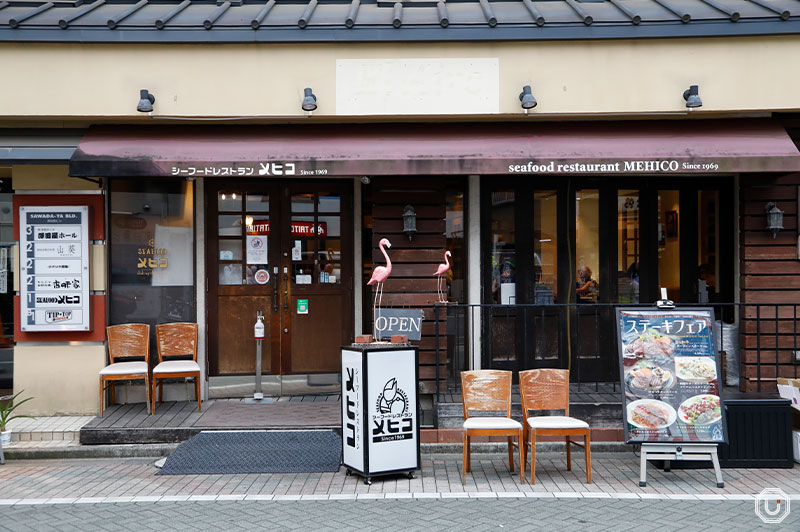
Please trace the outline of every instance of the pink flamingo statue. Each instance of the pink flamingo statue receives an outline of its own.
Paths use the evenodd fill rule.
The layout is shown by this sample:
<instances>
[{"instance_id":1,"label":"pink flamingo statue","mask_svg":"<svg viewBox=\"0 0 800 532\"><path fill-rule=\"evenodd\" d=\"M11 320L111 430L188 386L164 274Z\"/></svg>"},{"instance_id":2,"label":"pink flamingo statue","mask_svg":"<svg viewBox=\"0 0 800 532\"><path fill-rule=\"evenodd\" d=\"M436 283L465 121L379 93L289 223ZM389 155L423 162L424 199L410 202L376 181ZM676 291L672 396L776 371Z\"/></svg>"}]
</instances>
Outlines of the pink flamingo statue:
<instances>
[{"instance_id":1,"label":"pink flamingo statue","mask_svg":"<svg viewBox=\"0 0 800 532\"><path fill-rule=\"evenodd\" d=\"M388 239L384 238L379 241L379 248L386 260L386 266L376 266L373 271L372 275L367 285L371 285L376 284L375 295L373 306L373 319L376 320L375 315L376 309L380 309L382 298L383 286L385 281L391 273L392 269L392 265L388 255L384 248L384 246L391 249L391 244Z\"/></svg>"},{"instance_id":2,"label":"pink flamingo statue","mask_svg":"<svg viewBox=\"0 0 800 532\"><path fill-rule=\"evenodd\" d=\"M444 281L443 277L450 269L450 264L448 259L451 255L451 251L446 250L444 255L445 263L439 265L437 270L434 274L437 278L437 292L440 304L447 302L445 297L446 287L446 281Z\"/></svg>"}]
</instances>

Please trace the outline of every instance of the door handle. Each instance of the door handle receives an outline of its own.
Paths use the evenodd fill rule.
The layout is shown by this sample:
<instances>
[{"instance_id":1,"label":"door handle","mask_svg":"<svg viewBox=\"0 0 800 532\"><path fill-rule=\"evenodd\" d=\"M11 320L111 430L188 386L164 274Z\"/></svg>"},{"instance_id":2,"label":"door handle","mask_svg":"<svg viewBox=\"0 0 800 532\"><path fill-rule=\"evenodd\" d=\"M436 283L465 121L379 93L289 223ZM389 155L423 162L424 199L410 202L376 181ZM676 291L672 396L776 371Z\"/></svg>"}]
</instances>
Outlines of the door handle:
<instances>
[{"instance_id":1,"label":"door handle","mask_svg":"<svg viewBox=\"0 0 800 532\"><path fill-rule=\"evenodd\" d=\"M289 307L288 304L288 279L289 279L288 275L284 273L284 306L283 310L287 312Z\"/></svg>"},{"instance_id":2,"label":"door handle","mask_svg":"<svg viewBox=\"0 0 800 532\"><path fill-rule=\"evenodd\" d=\"M272 285L273 283L273 298L272 296L273 304L273 313L277 313L278 311L278 302L279 298L278 289L278 284L277 279L274 279Z\"/></svg>"}]
</instances>

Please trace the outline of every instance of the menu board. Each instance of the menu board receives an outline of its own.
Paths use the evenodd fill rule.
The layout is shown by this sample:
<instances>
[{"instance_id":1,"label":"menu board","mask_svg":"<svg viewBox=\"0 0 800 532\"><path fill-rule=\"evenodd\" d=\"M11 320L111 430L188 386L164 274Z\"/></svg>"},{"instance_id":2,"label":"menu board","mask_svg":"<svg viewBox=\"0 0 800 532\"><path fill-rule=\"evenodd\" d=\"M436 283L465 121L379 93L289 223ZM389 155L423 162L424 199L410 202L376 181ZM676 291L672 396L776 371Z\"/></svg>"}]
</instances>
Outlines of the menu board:
<instances>
[{"instance_id":1,"label":"menu board","mask_svg":"<svg viewBox=\"0 0 800 532\"><path fill-rule=\"evenodd\" d=\"M714 311L710 308L682 309L650 309L617 308L617 333L623 395L623 408L626 442L701 443L726 442L725 419L720 387L721 373L720 361L714 347Z\"/></svg>"},{"instance_id":2,"label":"menu board","mask_svg":"<svg viewBox=\"0 0 800 532\"><path fill-rule=\"evenodd\" d=\"M89 304L89 206L21 206L20 211L20 296L21 306L20 327L22 331L88 331L91 327Z\"/></svg>"}]
</instances>

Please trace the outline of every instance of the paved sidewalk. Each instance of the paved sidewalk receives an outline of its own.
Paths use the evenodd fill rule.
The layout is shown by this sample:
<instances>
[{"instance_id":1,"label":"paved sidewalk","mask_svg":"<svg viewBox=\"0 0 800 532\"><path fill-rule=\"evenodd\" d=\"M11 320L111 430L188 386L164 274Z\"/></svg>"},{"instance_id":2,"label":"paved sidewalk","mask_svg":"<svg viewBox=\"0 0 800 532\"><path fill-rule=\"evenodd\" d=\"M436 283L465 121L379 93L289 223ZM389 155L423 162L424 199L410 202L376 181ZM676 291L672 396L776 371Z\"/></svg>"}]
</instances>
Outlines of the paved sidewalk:
<instances>
[{"instance_id":1,"label":"paved sidewalk","mask_svg":"<svg viewBox=\"0 0 800 532\"><path fill-rule=\"evenodd\" d=\"M508 471L506 454L473 454L473 469L462 486L460 477L461 455L423 454L422 467L413 480L402 476L374 477L372 485L365 485L359 476L347 476L343 467L336 473L210 475L169 476L156 474L155 458L9 460L5 466L0 466L1 505L87 502L104 503L127 502L237 500L309 500L423 498L500 498L504 497L696 500L750 500L765 488L780 488L793 499L800 499L800 477L795 470L777 469L723 469L725 489L716 488L712 469L661 471L652 467L648 468L648 486L643 488L638 487L639 461L633 453L593 453L593 484L586 484L583 460L574 456L572 472L566 471L563 452L539 452L537 456L537 481L535 485L528 484L529 468L524 483L520 483L519 474Z\"/></svg>"}]
</instances>

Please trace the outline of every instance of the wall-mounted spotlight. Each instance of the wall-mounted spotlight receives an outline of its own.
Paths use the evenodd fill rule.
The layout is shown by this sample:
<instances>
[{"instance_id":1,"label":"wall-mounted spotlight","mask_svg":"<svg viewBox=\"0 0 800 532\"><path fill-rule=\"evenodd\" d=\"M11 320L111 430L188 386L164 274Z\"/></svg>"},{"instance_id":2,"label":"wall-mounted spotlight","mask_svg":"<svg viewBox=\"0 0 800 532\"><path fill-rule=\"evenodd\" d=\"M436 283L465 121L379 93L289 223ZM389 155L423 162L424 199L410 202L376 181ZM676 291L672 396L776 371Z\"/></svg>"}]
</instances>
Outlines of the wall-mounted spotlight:
<instances>
[{"instance_id":1,"label":"wall-mounted spotlight","mask_svg":"<svg viewBox=\"0 0 800 532\"><path fill-rule=\"evenodd\" d=\"M360 179L361 183L365 185L369 185L371 182L371 180L369 176L362 176Z\"/></svg>"},{"instance_id":2,"label":"wall-mounted spotlight","mask_svg":"<svg viewBox=\"0 0 800 532\"><path fill-rule=\"evenodd\" d=\"M405 205L403 212L403 231L408 237L411 242L413 235L417 232L416 221L416 212L415 208L411 205Z\"/></svg>"},{"instance_id":3,"label":"wall-mounted spotlight","mask_svg":"<svg viewBox=\"0 0 800 532\"><path fill-rule=\"evenodd\" d=\"M145 113L152 113L153 109L153 105L155 101L154 95L150 94L147 89L141 89L140 92L140 98L139 102L137 106L137 111Z\"/></svg>"},{"instance_id":4,"label":"wall-mounted spotlight","mask_svg":"<svg viewBox=\"0 0 800 532\"><path fill-rule=\"evenodd\" d=\"M519 99L521 103L521 106L524 110L525 114L528 114L529 110L536 107L537 103L536 99L532 96L532 90L530 85L526 85L522 87L522 91L519 96Z\"/></svg>"},{"instance_id":5,"label":"wall-mounted spotlight","mask_svg":"<svg viewBox=\"0 0 800 532\"><path fill-rule=\"evenodd\" d=\"M686 102L686 107L691 109L693 108L697 108L702 106L702 102L699 96L699 90L698 85L691 85L688 89L683 92L683 97Z\"/></svg>"},{"instance_id":6,"label":"wall-mounted spotlight","mask_svg":"<svg viewBox=\"0 0 800 532\"><path fill-rule=\"evenodd\" d=\"M771 231L774 239L776 237L778 232L784 228L783 223L783 217L784 213L777 206L776 202L769 202L765 205L765 209L767 218L767 229Z\"/></svg>"},{"instance_id":7,"label":"wall-mounted spotlight","mask_svg":"<svg viewBox=\"0 0 800 532\"><path fill-rule=\"evenodd\" d=\"M311 88L304 88L304 96L301 107L302 107L302 110L308 112L311 117L312 112L317 109L317 98L313 93Z\"/></svg>"}]
</instances>

